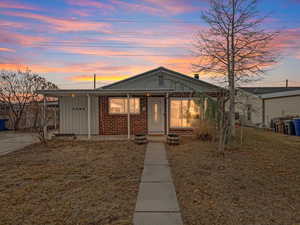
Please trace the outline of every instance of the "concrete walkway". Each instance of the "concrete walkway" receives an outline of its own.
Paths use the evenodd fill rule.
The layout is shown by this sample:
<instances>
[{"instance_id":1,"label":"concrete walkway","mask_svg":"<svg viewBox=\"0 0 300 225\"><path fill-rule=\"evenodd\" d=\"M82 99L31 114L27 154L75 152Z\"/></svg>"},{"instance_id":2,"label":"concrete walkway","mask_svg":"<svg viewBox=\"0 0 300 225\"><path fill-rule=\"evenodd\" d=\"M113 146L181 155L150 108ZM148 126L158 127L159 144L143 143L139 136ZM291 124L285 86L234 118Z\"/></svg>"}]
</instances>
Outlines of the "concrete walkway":
<instances>
[{"instance_id":1,"label":"concrete walkway","mask_svg":"<svg viewBox=\"0 0 300 225\"><path fill-rule=\"evenodd\" d=\"M0 132L0 156L19 150L31 144L39 142L39 139L38 139L36 134L32 133L22 133L10 131L3 131L5 132Z\"/></svg>"},{"instance_id":2,"label":"concrete walkway","mask_svg":"<svg viewBox=\"0 0 300 225\"><path fill-rule=\"evenodd\" d=\"M158 143L150 142L147 147L142 178L141 181L133 221L134 225L183 225L182 221L175 190L171 176L170 170L166 154L164 143Z\"/></svg>"}]
</instances>

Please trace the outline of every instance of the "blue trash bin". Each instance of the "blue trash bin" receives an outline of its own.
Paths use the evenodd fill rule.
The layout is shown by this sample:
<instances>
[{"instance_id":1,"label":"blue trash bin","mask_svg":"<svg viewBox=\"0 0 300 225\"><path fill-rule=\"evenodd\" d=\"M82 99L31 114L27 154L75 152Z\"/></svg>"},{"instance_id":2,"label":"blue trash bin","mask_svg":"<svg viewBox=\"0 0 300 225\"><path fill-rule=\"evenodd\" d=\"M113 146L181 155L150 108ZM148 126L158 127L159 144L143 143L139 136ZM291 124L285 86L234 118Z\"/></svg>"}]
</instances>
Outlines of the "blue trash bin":
<instances>
[{"instance_id":1,"label":"blue trash bin","mask_svg":"<svg viewBox=\"0 0 300 225\"><path fill-rule=\"evenodd\" d=\"M296 136L300 136L300 118L297 118L293 120L294 125L295 129Z\"/></svg>"},{"instance_id":2,"label":"blue trash bin","mask_svg":"<svg viewBox=\"0 0 300 225\"><path fill-rule=\"evenodd\" d=\"M6 121L8 120L4 119L0 119L0 131L2 131L6 130Z\"/></svg>"}]
</instances>

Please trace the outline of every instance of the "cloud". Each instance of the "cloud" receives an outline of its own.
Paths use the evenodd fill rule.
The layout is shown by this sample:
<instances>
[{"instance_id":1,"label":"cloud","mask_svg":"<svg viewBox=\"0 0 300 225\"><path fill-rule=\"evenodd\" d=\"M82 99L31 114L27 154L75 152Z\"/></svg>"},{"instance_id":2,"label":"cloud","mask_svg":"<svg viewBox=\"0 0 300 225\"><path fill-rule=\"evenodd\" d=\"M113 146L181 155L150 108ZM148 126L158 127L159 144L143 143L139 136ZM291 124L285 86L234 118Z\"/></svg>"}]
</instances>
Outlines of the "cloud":
<instances>
[{"instance_id":1,"label":"cloud","mask_svg":"<svg viewBox=\"0 0 300 225\"><path fill-rule=\"evenodd\" d=\"M129 77L128 75L100 75L102 76L97 76L96 80L99 81L104 82L102 81L107 82L107 81L112 82L117 81L125 79ZM74 76L68 77L68 79L77 82L88 82L93 81L93 75L77 75L79 76Z\"/></svg>"},{"instance_id":2,"label":"cloud","mask_svg":"<svg viewBox=\"0 0 300 225\"><path fill-rule=\"evenodd\" d=\"M3 27L8 28L13 28L22 29L28 26L29 25L21 22L17 22L7 21L2 20L1 22L0 20L0 27L5 28Z\"/></svg>"},{"instance_id":3,"label":"cloud","mask_svg":"<svg viewBox=\"0 0 300 225\"><path fill-rule=\"evenodd\" d=\"M191 3L190 1L180 0L142 0L145 2L150 3L161 9L166 12L170 13L174 15L176 14L180 14L190 12L197 10L197 7L194 6L189 3Z\"/></svg>"},{"instance_id":4,"label":"cloud","mask_svg":"<svg viewBox=\"0 0 300 225\"><path fill-rule=\"evenodd\" d=\"M14 9L18 9L33 10L39 10L39 8L38 7L26 4L13 1L14 0L6 1L1 0L0 4L0 8Z\"/></svg>"},{"instance_id":5,"label":"cloud","mask_svg":"<svg viewBox=\"0 0 300 225\"><path fill-rule=\"evenodd\" d=\"M38 36L36 35L29 35L21 34L14 32L5 31L1 31L0 39L0 43L10 44L17 45L27 46L31 46L37 43L42 42L49 41L50 39L50 38Z\"/></svg>"},{"instance_id":6,"label":"cloud","mask_svg":"<svg viewBox=\"0 0 300 225\"><path fill-rule=\"evenodd\" d=\"M0 46L0 53L1 51L4 52L17 52L13 49L7 48L1 48Z\"/></svg>"},{"instance_id":7,"label":"cloud","mask_svg":"<svg viewBox=\"0 0 300 225\"><path fill-rule=\"evenodd\" d=\"M144 13L156 15L162 15L162 10L158 8L153 7L142 4L131 3L119 0L110 0L110 2L116 6L116 7L125 9L132 12L139 13Z\"/></svg>"},{"instance_id":8,"label":"cloud","mask_svg":"<svg viewBox=\"0 0 300 225\"><path fill-rule=\"evenodd\" d=\"M136 65L128 66L124 65L126 66L105 66L99 67L97 71L94 72L89 75L76 75L67 77L66 79L69 80L77 82L88 82L93 80L93 74L96 73L97 79L97 83L98 81L103 82L114 82L128 78L135 75L139 74L148 70L153 69L153 67L151 66Z\"/></svg>"},{"instance_id":9,"label":"cloud","mask_svg":"<svg viewBox=\"0 0 300 225\"><path fill-rule=\"evenodd\" d=\"M127 1L119 0L109 0L110 4L98 1L92 0L66 0L68 4L88 8L86 7L101 9L102 13L105 12L114 12L118 9L124 9L127 11L132 12L145 13L153 15L167 15L166 12L173 15L180 14L197 10L197 7L190 5L192 4L187 4L187 1L179 0L142 0L138 2L140 3L135 3Z\"/></svg>"},{"instance_id":10,"label":"cloud","mask_svg":"<svg viewBox=\"0 0 300 225\"><path fill-rule=\"evenodd\" d=\"M37 20L42 22L51 25L52 29L59 32L83 31L100 31L106 33L110 33L110 24L106 23L98 22L93 22L77 20L65 19L56 18L32 13L18 12L2 12L2 14L10 16L27 18Z\"/></svg>"},{"instance_id":11,"label":"cloud","mask_svg":"<svg viewBox=\"0 0 300 225\"><path fill-rule=\"evenodd\" d=\"M146 54L143 52L132 52L115 50L103 49L82 48L78 47L79 48L70 47L58 47L54 49L61 51L74 54L90 55L105 56L124 56L131 55Z\"/></svg>"},{"instance_id":12,"label":"cloud","mask_svg":"<svg viewBox=\"0 0 300 225\"><path fill-rule=\"evenodd\" d=\"M82 7L90 7L97 8L103 10L107 10L114 11L115 9L115 7L113 5L104 3L102 2L91 0L67 0L66 2L69 4Z\"/></svg>"},{"instance_id":13,"label":"cloud","mask_svg":"<svg viewBox=\"0 0 300 225\"><path fill-rule=\"evenodd\" d=\"M84 10L80 9L80 10L75 9L71 9L70 12L72 14L77 15L81 17L86 17L91 15L91 12L87 11L89 10Z\"/></svg>"}]
</instances>

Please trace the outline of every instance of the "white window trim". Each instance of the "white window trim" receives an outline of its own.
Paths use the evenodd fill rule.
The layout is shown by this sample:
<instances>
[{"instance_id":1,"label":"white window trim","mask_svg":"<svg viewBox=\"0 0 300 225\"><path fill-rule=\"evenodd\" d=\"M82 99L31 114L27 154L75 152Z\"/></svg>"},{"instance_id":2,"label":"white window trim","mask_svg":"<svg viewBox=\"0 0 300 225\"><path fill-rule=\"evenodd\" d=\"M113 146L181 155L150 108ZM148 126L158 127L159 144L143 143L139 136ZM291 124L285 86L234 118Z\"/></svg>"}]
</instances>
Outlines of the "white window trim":
<instances>
[{"instance_id":1,"label":"white window trim","mask_svg":"<svg viewBox=\"0 0 300 225\"><path fill-rule=\"evenodd\" d=\"M181 127L173 126L171 124L171 116L172 118L171 111L171 106L172 100L193 100L197 98L193 97L190 97L192 98L186 97L171 97L169 103L169 115L170 113L169 117L170 117L169 123L170 129L192 129L192 126L179 126Z\"/></svg>"},{"instance_id":2,"label":"white window trim","mask_svg":"<svg viewBox=\"0 0 300 225\"><path fill-rule=\"evenodd\" d=\"M111 103L110 99L126 99L127 101L127 97L108 97L108 106L109 104L108 111L109 115L126 115L129 113L127 112L122 113L124 112L117 113L119 112L111 112L110 109ZM136 98L139 99L139 112L135 113L137 112L131 112L128 114L135 115L139 115L141 111L141 108L140 97L130 97L130 99Z\"/></svg>"}]
</instances>

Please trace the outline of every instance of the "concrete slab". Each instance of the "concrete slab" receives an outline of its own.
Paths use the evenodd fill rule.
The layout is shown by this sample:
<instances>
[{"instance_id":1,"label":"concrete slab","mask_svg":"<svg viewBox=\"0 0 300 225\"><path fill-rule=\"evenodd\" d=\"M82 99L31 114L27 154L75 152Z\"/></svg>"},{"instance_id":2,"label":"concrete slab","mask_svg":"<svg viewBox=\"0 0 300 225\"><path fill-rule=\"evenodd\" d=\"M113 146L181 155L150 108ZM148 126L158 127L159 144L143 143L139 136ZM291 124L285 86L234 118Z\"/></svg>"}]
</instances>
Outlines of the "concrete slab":
<instances>
[{"instance_id":1,"label":"concrete slab","mask_svg":"<svg viewBox=\"0 0 300 225\"><path fill-rule=\"evenodd\" d=\"M168 162L165 150L164 149L164 145L161 143L149 143L147 147L146 155L145 156L145 160L144 164L147 165L168 165Z\"/></svg>"},{"instance_id":2,"label":"concrete slab","mask_svg":"<svg viewBox=\"0 0 300 225\"><path fill-rule=\"evenodd\" d=\"M133 224L136 225L183 225L183 224L180 213L140 213L138 212L134 214Z\"/></svg>"},{"instance_id":3,"label":"concrete slab","mask_svg":"<svg viewBox=\"0 0 300 225\"><path fill-rule=\"evenodd\" d=\"M170 170L168 166L166 165L145 165L144 168L142 178L142 182L172 182L172 180Z\"/></svg>"},{"instance_id":4,"label":"concrete slab","mask_svg":"<svg viewBox=\"0 0 300 225\"><path fill-rule=\"evenodd\" d=\"M138 197L136 207L136 212L179 212L179 208L177 200L176 195L175 189L173 183L141 183L139 189Z\"/></svg>"},{"instance_id":5,"label":"concrete slab","mask_svg":"<svg viewBox=\"0 0 300 225\"><path fill-rule=\"evenodd\" d=\"M0 156L19 150L31 144L39 142L39 139L38 139L36 134L32 133L25 133L13 132L9 131L7 132L1 132L0 135Z\"/></svg>"}]
</instances>

